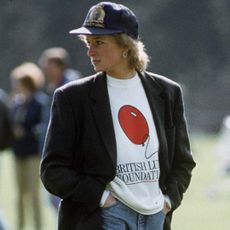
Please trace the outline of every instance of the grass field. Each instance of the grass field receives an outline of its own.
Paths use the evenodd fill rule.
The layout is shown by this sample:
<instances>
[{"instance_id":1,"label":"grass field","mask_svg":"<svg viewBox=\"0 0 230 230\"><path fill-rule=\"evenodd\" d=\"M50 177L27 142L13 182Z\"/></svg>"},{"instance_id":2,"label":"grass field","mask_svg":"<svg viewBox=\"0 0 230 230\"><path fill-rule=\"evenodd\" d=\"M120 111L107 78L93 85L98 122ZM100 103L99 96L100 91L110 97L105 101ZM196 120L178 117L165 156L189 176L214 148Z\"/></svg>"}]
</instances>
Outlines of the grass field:
<instances>
[{"instance_id":1,"label":"grass field","mask_svg":"<svg viewBox=\"0 0 230 230\"><path fill-rule=\"evenodd\" d=\"M197 163L197 166L194 171L191 185L186 193L181 207L176 212L175 210L172 226L173 230L230 230L230 177L217 177L216 172L217 168L213 152L213 148L216 142L216 138L214 136L206 135L198 136L193 136L192 141L192 147L194 156ZM0 155L0 207L9 226L9 230L16 230L16 192L14 174L12 160L12 155L7 152ZM42 190L43 219L43 230L55 230L56 214L49 206L44 191ZM30 210L28 210L28 222L26 230L33 230L31 219ZM216 193L210 194L210 187L217 185L218 190Z\"/></svg>"},{"instance_id":2,"label":"grass field","mask_svg":"<svg viewBox=\"0 0 230 230\"><path fill-rule=\"evenodd\" d=\"M185 196L181 207L175 212L173 222L173 230L230 230L230 176L220 177L217 172L218 168L217 167L216 158L213 152L216 142L216 138L212 136L197 136L192 138L192 144L194 156L197 164L196 168L194 170L191 184ZM216 193L210 193L210 188L216 188Z\"/></svg>"}]
</instances>

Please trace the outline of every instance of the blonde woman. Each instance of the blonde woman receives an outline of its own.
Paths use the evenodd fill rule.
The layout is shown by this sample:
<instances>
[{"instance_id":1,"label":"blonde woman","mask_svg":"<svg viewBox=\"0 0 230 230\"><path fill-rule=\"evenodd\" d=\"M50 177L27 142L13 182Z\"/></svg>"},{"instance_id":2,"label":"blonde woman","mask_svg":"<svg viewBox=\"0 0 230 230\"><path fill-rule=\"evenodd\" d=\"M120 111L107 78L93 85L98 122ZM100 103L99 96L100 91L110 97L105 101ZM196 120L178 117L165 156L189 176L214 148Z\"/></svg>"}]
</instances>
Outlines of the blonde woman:
<instances>
[{"instance_id":1,"label":"blonde woman","mask_svg":"<svg viewBox=\"0 0 230 230\"><path fill-rule=\"evenodd\" d=\"M38 92L44 81L44 77L42 72L39 67L32 63L23 63L15 68L11 73L12 96L11 107L11 116L13 135L12 149L15 157L15 170L17 187L18 191L17 208L18 220L17 229L20 230L24 229L26 225L26 218L28 210L26 207L31 207L33 217L34 217L34 230L41 230L41 223L40 190L39 183L39 163L41 154L39 150L39 143L40 137L39 137L43 104Z\"/></svg>"},{"instance_id":2,"label":"blonde woman","mask_svg":"<svg viewBox=\"0 0 230 230\"><path fill-rule=\"evenodd\" d=\"M62 198L59 213L58 230L66 230L113 230L135 230L139 229L152 230L169 230L173 211L180 205L182 197L190 182L192 169L195 165L190 149L180 85L164 77L146 71L149 59L145 51L143 43L138 39L138 25L136 17L132 11L123 5L109 2L102 2L93 6L89 11L81 28L75 29L70 32L79 36L87 46L87 53L95 70L96 74L66 85L56 90L53 100L53 104L47 136L41 164L41 178L46 188L52 193Z\"/></svg>"}]
</instances>

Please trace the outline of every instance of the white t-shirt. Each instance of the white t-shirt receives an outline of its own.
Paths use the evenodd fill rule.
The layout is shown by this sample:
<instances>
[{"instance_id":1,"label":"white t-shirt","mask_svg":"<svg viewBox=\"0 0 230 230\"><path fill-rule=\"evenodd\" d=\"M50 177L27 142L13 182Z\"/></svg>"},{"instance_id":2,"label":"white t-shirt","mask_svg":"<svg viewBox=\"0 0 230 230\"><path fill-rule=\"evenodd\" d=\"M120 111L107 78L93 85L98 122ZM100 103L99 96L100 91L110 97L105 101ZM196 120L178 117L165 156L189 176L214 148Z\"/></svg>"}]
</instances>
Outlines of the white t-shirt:
<instances>
[{"instance_id":1,"label":"white t-shirt","mask_svg":"<svg viewBox=\"0 0 230 230\"><path fill-rule=\"evenodd\" d=\"M113 193L114 198L115 197L132 209L142 214L148 215L156 213L162 209L163 207L164 198L159 186L159 182L160 172L158 151L159 153L159 142L153 118L145 92L140 79L137 74L133 78L124 80L122 80L107 76L107 83L110 103L116 139L117 151L117 170L115 179L107 186L107 190Z\"/></svg>"}]
</instances>

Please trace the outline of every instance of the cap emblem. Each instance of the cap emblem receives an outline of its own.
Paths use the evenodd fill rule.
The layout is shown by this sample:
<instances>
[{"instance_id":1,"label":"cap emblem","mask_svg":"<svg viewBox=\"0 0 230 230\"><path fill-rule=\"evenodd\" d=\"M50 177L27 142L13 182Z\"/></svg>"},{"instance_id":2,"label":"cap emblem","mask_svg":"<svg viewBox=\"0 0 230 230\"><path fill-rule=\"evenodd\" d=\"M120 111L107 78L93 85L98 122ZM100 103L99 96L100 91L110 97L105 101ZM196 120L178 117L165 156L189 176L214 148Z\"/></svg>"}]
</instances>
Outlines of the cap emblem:
<instances>
[{"instance_id":1,"label":"cap emblem","mask_svg":"<svg viewBox=\"0 0 230 230\"><path fill-rule=\"evenodd\" d=\"M104 22L105 12L102 5L98 5L94 7L93 7L91 11L90 11L86 20L85 21L84 26L93 27L99 27L103 28L105 27Z\"/></svg>"}]
</instances>

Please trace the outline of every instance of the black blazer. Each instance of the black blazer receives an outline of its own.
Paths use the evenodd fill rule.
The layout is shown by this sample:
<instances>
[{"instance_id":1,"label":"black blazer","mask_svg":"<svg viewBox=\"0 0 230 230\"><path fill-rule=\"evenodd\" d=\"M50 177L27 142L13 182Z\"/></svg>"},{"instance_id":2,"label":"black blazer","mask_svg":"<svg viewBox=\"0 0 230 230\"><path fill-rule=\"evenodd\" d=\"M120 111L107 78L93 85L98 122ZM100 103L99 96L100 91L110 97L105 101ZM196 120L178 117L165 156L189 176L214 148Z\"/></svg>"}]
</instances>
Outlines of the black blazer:
<instances>
[{"instance_id":1,"label":"black blazer","mask_svg":"<svg viewBox=\"0 0 230 230\"><path fill-rule=\"evenodd\" d=\"M41 178L44 185L48 191L62 198L59 211L58 230L101 230L101 219L99 203L106 186L115 177L116 171L116 145L105 75L106 74L100 73L89 77L69 83L56 90L54 95L49 126L46 138L41 165ZM164 77L154 74L145 72L139 74L148 99L156 126L160 146L159 150L160 172L160 185L162 192L166 194L170 197L172 204L172 211L167 215L164 230L169 230L172 212L180 205L183 194L186 190L190 182L192 169L195 165L191 154L187 130L181 91L180 86L176 83Z\"/></svg>"}]
</instances>

